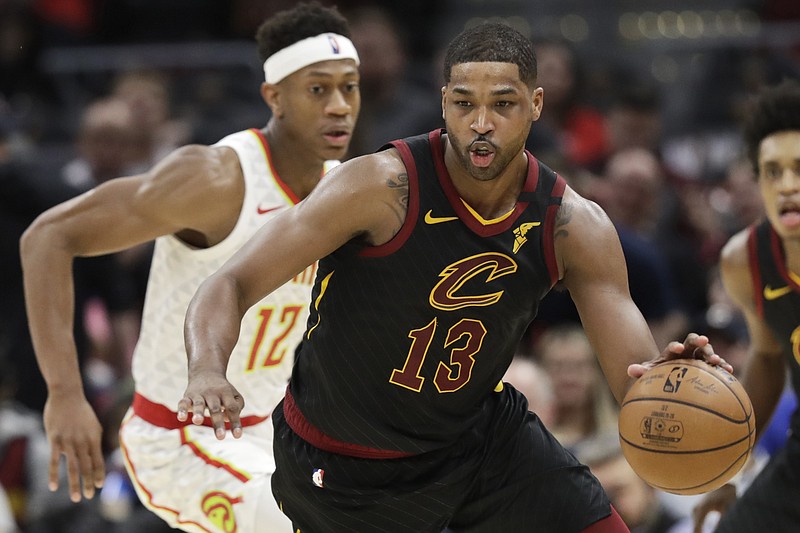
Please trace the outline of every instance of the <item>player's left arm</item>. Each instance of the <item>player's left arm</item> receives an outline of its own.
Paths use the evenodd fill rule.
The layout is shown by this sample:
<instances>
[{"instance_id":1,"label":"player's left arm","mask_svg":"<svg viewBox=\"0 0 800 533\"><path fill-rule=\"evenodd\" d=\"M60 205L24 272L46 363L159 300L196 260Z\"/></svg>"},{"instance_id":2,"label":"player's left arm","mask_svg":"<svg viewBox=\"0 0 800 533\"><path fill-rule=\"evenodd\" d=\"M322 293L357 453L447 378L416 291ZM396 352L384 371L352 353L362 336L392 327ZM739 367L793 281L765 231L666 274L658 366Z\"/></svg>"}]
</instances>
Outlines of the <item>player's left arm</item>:
<instances>
[{"instance_id":1,"label":"player's left arm","mask_svg":"<svg viewBox=\"0 0 800 533\"><path fill-rule=\"evenodd\" d=\"M671 342L660 354L646 321L630 296L626 263L617 233L611 221L599 206L567 188L557 218L554 230L556 256L561 280L570 293L578 311L585 330L616 399L621 403L634 378L638 378L649 368L665 360L681 357L702 358L712 364L720 364L729 370L733 370L714 351L704 335L689 334L684 342Z\"/></svg>"}]
</instances>

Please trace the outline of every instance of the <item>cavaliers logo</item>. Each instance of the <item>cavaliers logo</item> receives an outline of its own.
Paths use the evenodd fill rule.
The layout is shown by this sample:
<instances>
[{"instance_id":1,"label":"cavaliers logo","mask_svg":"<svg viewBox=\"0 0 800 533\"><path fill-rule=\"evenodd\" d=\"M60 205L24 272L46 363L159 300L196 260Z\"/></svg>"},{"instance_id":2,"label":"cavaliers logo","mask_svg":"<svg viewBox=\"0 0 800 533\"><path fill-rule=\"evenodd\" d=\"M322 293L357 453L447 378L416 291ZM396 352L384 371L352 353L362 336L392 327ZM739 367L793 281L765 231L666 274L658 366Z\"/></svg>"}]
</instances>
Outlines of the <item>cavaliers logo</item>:
<instances>
[{"instance_id":1,"label":"cavaliers logo","mask_svg":"<svg viewBox=\"0 0 800 533\"><path fill-rule=\"evenodd\" d=\"M210 522L222 531L226 533L237 533L237 527L233 509L233 505L241 502L241 498L233 498L221 491L215 491L208 494L202 499L201 506L204 513L208 518Z\"/></svg>"},{"instance_id":2,"label":"cavaliers logo","mask_svg":"<svg viewBox=\"0 0 800 533\"><path fill-rule=\"evenodd\" d=\"M503 254L490 252L465 258L446 267L439 275L441 279L430 293L429 301L434 308L446 311L451 311L473 306L489 306L494 304L503 296L503 291L489 292L482 294L461 294L460 289L470 280L480 275L484 277L487 284L497 278L517 271L518 266L516 262L508 256Z\"/></svg>"}]
</instances>

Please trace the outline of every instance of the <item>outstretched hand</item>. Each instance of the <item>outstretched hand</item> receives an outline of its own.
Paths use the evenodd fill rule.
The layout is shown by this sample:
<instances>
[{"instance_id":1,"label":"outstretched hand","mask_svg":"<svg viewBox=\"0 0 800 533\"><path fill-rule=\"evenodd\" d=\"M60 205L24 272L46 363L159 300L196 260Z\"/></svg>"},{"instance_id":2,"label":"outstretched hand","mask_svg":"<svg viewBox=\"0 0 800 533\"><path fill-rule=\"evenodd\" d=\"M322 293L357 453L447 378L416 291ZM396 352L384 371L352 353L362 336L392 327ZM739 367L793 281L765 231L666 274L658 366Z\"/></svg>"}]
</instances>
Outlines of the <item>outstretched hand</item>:
<instances>
[{"instance_id":1,"label":"outstretched hand","mask_svg":"<svg viewBox=\"0 0 800 533\"><path fill-rule=\"evenodd\" d=\"M657 365L670 360L681 359L699 359L715 366L719 366L728 372L733 373L733 367L717 354L715 354L712 346L709 341L708 337L694 333L689 333L683 343L675 341L670 342L667 347L658 358L639 364L633 364L628 367L628 376L635 378L639 378L647 371Z\"/></svg>"},{"instance_id":2,"label":"outstretched hand","mask_svg":"<svg viewBox=\"0 0 800 533\"><path fill-rule=\"evenodd\" d=\"M184 395L178 404L177 417L179 421L184 422L188 419L188 412L192 413L192 423L196 425L203 425L207 409L216 437L220 440L225 438L226 428L224 424L228 423L234 437L239 438L242 434L242 426L240 418L240 414L244 406L244 400L240 393L231 385L225 377L215 372L205 372L191 375Z\"/></svg>"},{"instance_id":3,"label":"outstretched hand","mask_svg":"<svg viewBox=\"0 0 800 533\"><path fill-rule=\"evenodd\" d=\"M85 498L90 499L95 495L95 489L102 488L105 477L105 465L101 443L102 427L91 406L82 394L74 396L55 396L51 394L46 402L43 413L43 422L50 446L49 481L49 490L56 491L59 485L59 468L61 455L65 456L68 479L68 488L71 501L78 503L81 499L81 487Z\"/></svg>"}]
</instances>

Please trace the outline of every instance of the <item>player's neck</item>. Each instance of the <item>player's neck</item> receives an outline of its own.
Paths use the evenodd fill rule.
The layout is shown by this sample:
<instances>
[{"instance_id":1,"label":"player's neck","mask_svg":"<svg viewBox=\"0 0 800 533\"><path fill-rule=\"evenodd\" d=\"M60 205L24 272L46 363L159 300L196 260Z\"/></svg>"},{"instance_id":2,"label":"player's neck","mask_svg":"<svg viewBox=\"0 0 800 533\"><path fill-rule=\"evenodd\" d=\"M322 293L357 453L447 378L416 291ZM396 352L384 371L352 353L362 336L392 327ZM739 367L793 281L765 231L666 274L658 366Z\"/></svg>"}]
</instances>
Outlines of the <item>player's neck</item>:
<instances>
[{"instance_id":1,"label":"player's neck","mask_svg":"<svg viewBox=\"0 0 800 533\"><path fill-rule=\"evenodd\" d=\"M282 133L270 123L262 131L268 143L271 156L271 163L280 180L287 184L300 199L305 198L317 184L324 171L324 162L315 157L287 135Z\"/></svg>"},{"instance_id":2,"label":"player's neck","mask_svg":"<svg viewBox=\"0 0 800 533\"><path fill-rule=\"evenodd\" d=\"M785 265L788 271L800 275L800 240L796 239L791 239L781 238Z\"/></svg>"},{"instance_id":3,"label":"player's neck","mask_svg":"<svg viewBox=\"0 0 800 533\"><path fill-rule=\"evenodd\" d=\"M520 192L527 176L527 157L522 153L511 163L494 179L483 181L470 175L458 158L449 142L445 142L445 163L452 182L460 196L468 205L484 219L489 220L501 217L515 207Z\"/></svg>"}]
</instances>

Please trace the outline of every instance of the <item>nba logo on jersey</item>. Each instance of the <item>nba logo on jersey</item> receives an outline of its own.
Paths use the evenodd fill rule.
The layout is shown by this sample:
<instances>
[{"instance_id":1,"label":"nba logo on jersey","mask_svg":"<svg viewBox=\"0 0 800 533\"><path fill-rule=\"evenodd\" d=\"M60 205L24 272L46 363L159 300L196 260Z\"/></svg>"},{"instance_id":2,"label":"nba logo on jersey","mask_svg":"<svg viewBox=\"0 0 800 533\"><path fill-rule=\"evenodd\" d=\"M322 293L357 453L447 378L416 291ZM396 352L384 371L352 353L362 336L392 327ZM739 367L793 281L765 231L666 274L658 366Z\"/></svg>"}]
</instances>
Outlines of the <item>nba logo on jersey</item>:
<instances>
[{"instance_id":1,"label":"nba logo on jersey","mask_svg":"<svg viewBox=\"0 0 800 533\"><path fill-rule=\"evenodd\" d=\"M333 53L335 54L339 54L340 52L340 47L334 36L328 33L327 37Z\"/></svg>"},{"instance_id":2,"label":"nba logo on jersey","mask_svg":"<svg viewBox=\"0 0 800 533\"><path fill-rule=\"evenodd\" d=\"M324 469L314 469L312 476L312 481L316 486L320 488L324 488L323 483Z\"/></svg>"}]
</instances>

